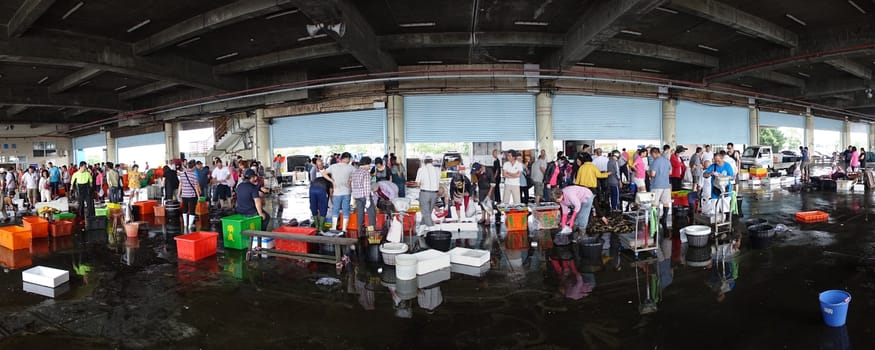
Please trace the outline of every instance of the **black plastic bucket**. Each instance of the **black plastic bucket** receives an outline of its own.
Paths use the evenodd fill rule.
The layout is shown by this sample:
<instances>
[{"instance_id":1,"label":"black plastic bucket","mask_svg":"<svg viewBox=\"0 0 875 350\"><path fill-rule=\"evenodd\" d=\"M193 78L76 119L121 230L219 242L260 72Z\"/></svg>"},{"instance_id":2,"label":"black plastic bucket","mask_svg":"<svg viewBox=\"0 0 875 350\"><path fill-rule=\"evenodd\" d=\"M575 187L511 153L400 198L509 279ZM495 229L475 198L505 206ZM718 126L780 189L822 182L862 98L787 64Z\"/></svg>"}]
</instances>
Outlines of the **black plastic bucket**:
<instances>
[{"instance_id":1,"label":"black plastic bucket","mask_svg":"<svg viewBox=\"0 0 875 350\"><path fill-rule=\"evenodd\" d=\"M762 218L752 218L745 221L745 226L748 227L767 223L767 220Z\"/></svg>"},{"instance_id":2,"label":"black plastic bucket","mask_svg":"<svg viewBox=\"0 0 875 350\"><path fill-rule=\"evenodd\" d=\"M434 249L445 252L450 249L451 243L452 233L448 231L429 231L426 235L426 243L428 247Z\"/></svg>"},{"instance_id":3,"label":"black plastic bucket","mask_svg":"<svg viewBox=\"0 0 875 350\"><path fill-rule=\"evenodd\" d=\"M771 243L771 238L760 238L752 236L750 240L752 248L757 249L765 249L770 247Z\"/></svg>"},{"instance_id":4,"label":"black plastic bucket","mask_svg":"<svg viewBox=\"0 0 875 350\"><path fill-rule=\"evenodd\" d=\"M765 239L774 237L775 231L775 226L768 224L759 224L748 227L749 235L753 238L760 238Z\"/></svg>"},{"instance_id":5,"label":"black plastic bucket","mask_svg":"<svg viewBox=\"0 0 875 350\"><path fill-rule=\"evenodd\" d=\"M594 263L599 262L600 264L602 253L602 249L604 245L604 240L598 237L585 237L579 241L579 249L582 263Z\"/></svg>"},{"instance_id":6,"label":"black plastic bucket","mask_svg":"<svg viewBox=\"0 0 875 350\"><path fill-rule=\"evenodd\" d=\"M711 257L711 247L696 247L690 246L687 251L686 258L686 262L706 262L710 261Z\"/></svg>"}]
</instances>

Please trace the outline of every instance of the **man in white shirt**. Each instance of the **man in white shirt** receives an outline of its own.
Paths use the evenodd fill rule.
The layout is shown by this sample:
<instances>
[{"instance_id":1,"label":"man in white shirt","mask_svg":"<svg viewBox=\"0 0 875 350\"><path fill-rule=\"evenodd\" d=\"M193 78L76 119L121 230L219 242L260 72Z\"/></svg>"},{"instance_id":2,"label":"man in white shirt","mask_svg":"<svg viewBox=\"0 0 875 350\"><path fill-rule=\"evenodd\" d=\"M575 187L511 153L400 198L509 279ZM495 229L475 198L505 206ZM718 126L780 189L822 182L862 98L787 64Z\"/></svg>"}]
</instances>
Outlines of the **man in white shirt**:
<instances>
[{"instance_id":1,"label":"man in white shirt","mask_svg":"<svg viewBox=\"0 0 875 350\"><path fill-rule=\"evenodd\" d=\"M418 169L415 181L420 190L419 194L420 212L422 215L422 225L430 227L434 225L432 218L432 214L435 203L437 199L441 175L439 169L433 165L433 160L430 156L426 156L423 162L423 166Z\"/></svg>"},{"instance_id":2,"label":"man in white shirt","mask_svg":"<svg viewBox=\"0 0 875 350\"><path fill-rule=\"evenodd\" d=\"M323 176L333 184L332 211L332 230L336 229L339 217L338 216L340 211L343 210L344 219L349 220L350 216L351 202L351 183L352 173L356 170L350 163L352 155L348 152L344 152L341 156L341 161L332 165L327 169L323 171Z\"/></svg>"},{"instance_id":3,"label":"man in white shirt","mask_svg":"<svg viewBox=\"0 0 875 350\"><path fill-rule=\"evenodd\" d=\"M602 149L598 148L594 150L595 155L593 158L593 164L602 172L608 172L608 166L609 158L603 153Z\"/></svg>"},{"instance_id":4,"label":"man in white shirt","mask_svg":"<svg viewBox=\"0 0 875 350\"><path fill-rule=\"evenodd\" d=\"M524 169L522 163L517 161L518 152L511 150L507 153L507 159L502 167L502 174L505 178L504 201L505 204L521 204L520 182L520 178L523 174Z\"/></svg>"},{"instance_id":5,"label":"man in white shirt","mask_svg":"<svg viewBox=\"0 0 875 350\"><path fill-rule=\"evenodd\" d=\"M710 145L706 145L701 157L703 164L705 161L712 162L713 164L714 153L713 155L712 149Z\"/></svg>"},{"instance_id":6,"label":"man in white shirt","mask_svg":"<svg viewBox=\"0 0 875 350\"><path fill-rule=\"evenodd\" d=\"M234 185L233 177L231 175L230 168L224 166L222 160L216 160L215 167L212 172L212 184L216 185L215 196L218 209L221 211L225 206L230 207L231 193L231 189Z\"/></svg>"},{"instance_id":7,"label":"man in white shirt","mask_svg":"<svg viewBox=\"0 0 875 350\"><path fill-rule=\"evenodd\" d=\"M36 203L39 196L37 185L38 183L38 177L34 176L35 172L33 167L28 167L27 172L23 177L23 182L25 186L27 191L27 195L30 207L30 210L34 208Z\"/></svg>"},{"instance_id":8,"label":"man in white shirt","mask_svg":"<svg viewBox=\"0 0 875 350\"><path fill-rule=\"evenodd\" d=\"M538 204L540 203L541 199L544 195L544 177L546 170L547 165L546 158L546 152L542 150L537 160L533 163L532 168L532 173L531 177L534 184L532 184L534 188L535 194L535 203Z\"/></svg>"}]
</instances>

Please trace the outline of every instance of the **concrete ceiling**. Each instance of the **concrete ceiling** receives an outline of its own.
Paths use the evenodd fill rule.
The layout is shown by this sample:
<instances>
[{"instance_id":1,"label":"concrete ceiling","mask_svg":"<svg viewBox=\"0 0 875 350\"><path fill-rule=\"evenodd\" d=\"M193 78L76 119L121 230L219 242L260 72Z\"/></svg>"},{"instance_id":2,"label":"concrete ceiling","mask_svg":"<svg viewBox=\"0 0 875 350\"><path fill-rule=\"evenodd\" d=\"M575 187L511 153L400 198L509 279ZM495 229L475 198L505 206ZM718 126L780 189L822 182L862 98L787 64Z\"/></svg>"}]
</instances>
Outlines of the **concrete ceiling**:
<instances>
[{"instance_id":1,"label":"concrete ceiling","mask_svg":"<svg viewBox=\"0 0 875 350\"><path fill-rule=\"evenodd\" d=\"M713 0L514 0L502 1L468 0L424 1L400 0L361 1L341 0L144 0L135 2L106 0L0 0L0 109L0 122L44 120L82 124L117 114L216 94L311 79L396 70L399 65L433 64L534 63L546 69L566 70L579 65L657 72L666 77L734 85L752 91L800 99L868 113L875 105L865 92L872 87L872 70L875 66L875 1ZM311 37L305 26L315 23L345 23L345 35L324 30Z\"/></svg>"}]
</instances>

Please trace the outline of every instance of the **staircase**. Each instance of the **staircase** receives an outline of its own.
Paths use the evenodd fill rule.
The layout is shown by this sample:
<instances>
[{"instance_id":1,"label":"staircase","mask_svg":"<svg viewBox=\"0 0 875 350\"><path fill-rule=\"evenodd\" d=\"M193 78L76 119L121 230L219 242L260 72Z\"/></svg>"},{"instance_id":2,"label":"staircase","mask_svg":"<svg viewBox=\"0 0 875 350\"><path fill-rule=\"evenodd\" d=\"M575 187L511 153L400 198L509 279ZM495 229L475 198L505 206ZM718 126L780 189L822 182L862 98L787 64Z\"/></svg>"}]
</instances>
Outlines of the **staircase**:
<instances>
[{"instance_id":1,"label":"staircase","mask_svg":"<svg viewBox=\"0 0 875 350\"><path fill-rule=\"evenodd\" d=\"M221 157L251 148L250 136L253 136L255 125L255 118L245 118L225 117L214 120L215 143L212 150L208 155L209 159L216 157Z\"/></svg>"}]
</instances>

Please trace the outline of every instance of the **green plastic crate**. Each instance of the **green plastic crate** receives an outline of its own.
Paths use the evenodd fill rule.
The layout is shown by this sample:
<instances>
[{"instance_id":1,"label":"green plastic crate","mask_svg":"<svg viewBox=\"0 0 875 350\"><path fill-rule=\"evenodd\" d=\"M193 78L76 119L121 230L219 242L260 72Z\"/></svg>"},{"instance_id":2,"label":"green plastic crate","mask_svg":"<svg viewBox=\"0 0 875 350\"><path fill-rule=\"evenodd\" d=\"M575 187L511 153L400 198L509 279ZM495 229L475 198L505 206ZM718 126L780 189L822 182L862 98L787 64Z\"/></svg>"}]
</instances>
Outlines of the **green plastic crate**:
<instances>
[{"instance_id":1,"label":"green plastic crate","mask_svg":"<svg viewBox=\"0 0 875 350\"><path fill-rule=\"evenodd\" d=\"M54 214L53 217L54 220L73 219L77 218L76 217L76 214L67 212L61 212L63 213Z\"/></svg>"},{"instance_id":2,"label":"green plastic crate","mask_svg":"<svg viewBox=\"0 0 875 350\"><path fill-rule=\"evenodd\" d=\"M206 202L206 197L204 196L202 196L198 198L198 202Z\"/></svg>"},{"instance_id":3,"label":"green plastic crate","mask_svg":"<svg viewBox=\"0 0 875 350\"><path fill-rule=\"evenodd\" d=\"M247 267L245 259L246 252L242 251L232 251L234 250L225 252L225 260L223 270L229 274L236 279L244 279L247 275Z\"/></svg>"},{"instance_id":4,"label":"green plastic crate","mask_svg":"<svg viewBox=\"0 0 875 350\"><path fill-rule=\"evenodd\" d=\"M249 248L249 237L242 236L241 233L246 230L261 230L261 217L259 216L246 217L239 214L235 214L221 219L222 225L224 247L232 249L243 250Z\"/></svg>"},{"instance_id":5,"label":"green plastic crate","mask_svg":"<svg viewBox=\"0 0 875 350\"><path fill-rule=\"evenodd\" d=\"M95 211L95 216L108 216L108 209L106 208L96 208Z\"/></svg>"}]
</instances>

